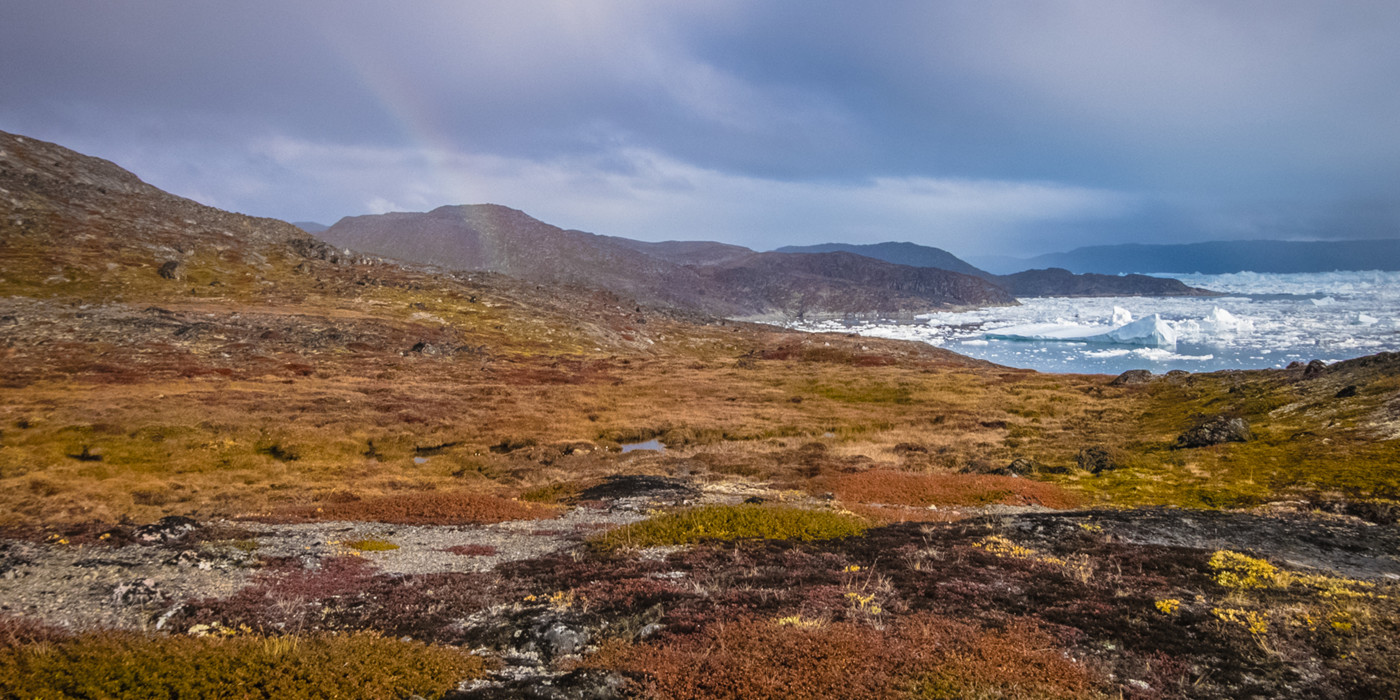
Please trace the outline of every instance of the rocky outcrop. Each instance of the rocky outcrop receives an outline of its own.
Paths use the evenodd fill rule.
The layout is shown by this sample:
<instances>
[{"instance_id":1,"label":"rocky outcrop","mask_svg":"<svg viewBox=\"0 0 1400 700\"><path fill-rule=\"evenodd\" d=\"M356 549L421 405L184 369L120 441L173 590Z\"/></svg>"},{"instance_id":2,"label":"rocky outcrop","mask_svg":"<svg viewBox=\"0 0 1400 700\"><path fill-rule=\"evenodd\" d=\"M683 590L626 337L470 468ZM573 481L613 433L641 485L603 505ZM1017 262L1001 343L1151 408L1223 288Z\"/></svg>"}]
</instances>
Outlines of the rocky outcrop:
<instances>
[{"instance_id":1,"label":"rocky outcrop","mask_svg":"<svg viewBox=\"0 0 1400 700\"><path fill-rule=\"evenodd\" d=\"M1253 438L1248 422L1243 417L1222 415L1203 419L1194 426L1181 434L1173 445L1177 448L1194 448L1210 446L1233 442L1247 442Z\"/></svg>"},{"instance_id":2,"label":"rocky outcrop","mask_svg":"<svg viewBox=\"0 0 1400 700\"><path fill-rule=\"evenodd\" d=\"M1145 384L1152 380L1153 375L1151 370L1139 369L1125 371L1110 382L1110 386L1121 386Z\"/></svg>"}]
</instances>

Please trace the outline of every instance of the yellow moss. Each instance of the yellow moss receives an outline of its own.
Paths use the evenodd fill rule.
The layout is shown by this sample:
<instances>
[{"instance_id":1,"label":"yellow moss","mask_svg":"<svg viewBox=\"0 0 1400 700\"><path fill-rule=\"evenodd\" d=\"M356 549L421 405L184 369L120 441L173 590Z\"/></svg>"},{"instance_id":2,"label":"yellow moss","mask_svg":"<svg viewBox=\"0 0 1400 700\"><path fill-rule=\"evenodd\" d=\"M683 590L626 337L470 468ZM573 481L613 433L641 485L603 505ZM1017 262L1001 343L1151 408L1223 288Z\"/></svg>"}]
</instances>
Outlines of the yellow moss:
<instances>
[{"instance_id":1,"label":"yellow moss","mask_svg":"<svg viewBox=\"0 0 1400 700\"><path fill-rule=\"evenodd\" d=\"M988 535L972 545L1000 557L1025 558L1031 558L1036 555L1036 551L1015 544L1003 537L996 535Z\"/></svg>"},{"instance_id":2,"label":"yellow moss","mask_svg":"<svg viewBox=\"0 0 1400 700\"><path fill-rule=\"evenodd\" d=\"M1385 598L1368 589L1374 588L1374 583L1320 574L1300 574L1279 570L1267 561L1228 550L1220 550L1213 554L1207 565L1214 571L1214 580L1220 585L1235 591L1243 591L1253 589L1285 589L1291 586L1298 586L1310 589L1320 597L1328 599L1363 598Z\"/></svg>"},{"instance_id":3,"label":"yellow moss","mask_svg":"<svg viewBox=\"0 0 1400 700\"><path fill-rule=\"evenodd\" d=\"M1218 619L1225 623L1239 625L1255 637L1260 637L1267 634L1269 615L1265 612L1232 608L1214 608L1210 611Z\"/></svg>"},{"instance_id":4,"label":"yellow moss","mask_svg":"<svg viewBox=\"0 0 1400 700\"><path fill-rule=\"evenodd\" d=\"M789 539L812 540L831 539L861 535L867 526L858 518L831 512L784 506L752 505L746 504L733 506L707 506L666 513L610 531L590 540L594 545L603 549L614 549L620 547L686 544L709 540L763 539Z\"/></svg>"},{"instance_id":5,"label":"yellow moss","mask_svg":"<svg viewBox=\"0 0 1400 700\"><path fill-rule=\"evenodd\" d=\"M1208 563L1209 568L1213 570L1216 583L1226 588L1238 591L1259 588L1273 587L1279 585L1279 572L1273 565L1264 560L1227 550L1219 550L1214 553Z\"/></svg>"},{"instance_id":6,"label":"yellow moss","mask_svg":"<svg viewBox=\"0 0 1400 700\"><path fill-rule=\"evenodd\" d=\"M359 552L369 552L390 551L399 549L399 545L393 543L382 539L369 538L343 542L344 546Z\"/></svg>"},{"instance_id":7,"label":"yellow moss","mask_svg":"<svg viewBox=\"0 0 1400 700\"><path fill-rule=\"evenodd\" d=\"M1180 603L1180 599L1163 599L1155 601L1155 607L1164 614L1171 615L1175 614L1179 610Z\"/></svg>"},{"instance_id":8,"label":"yellow moss","mask_svg":"<svg viewBox=\"0 0 1400 700\"><path fill-rule=\"evenodd\" d=\"M825 625L827 621L820 619L806 619L799 615L793 615L778 618L773 622L780 626L789 626L801 628L818 628Z\"/></svg>"}]
</instances>

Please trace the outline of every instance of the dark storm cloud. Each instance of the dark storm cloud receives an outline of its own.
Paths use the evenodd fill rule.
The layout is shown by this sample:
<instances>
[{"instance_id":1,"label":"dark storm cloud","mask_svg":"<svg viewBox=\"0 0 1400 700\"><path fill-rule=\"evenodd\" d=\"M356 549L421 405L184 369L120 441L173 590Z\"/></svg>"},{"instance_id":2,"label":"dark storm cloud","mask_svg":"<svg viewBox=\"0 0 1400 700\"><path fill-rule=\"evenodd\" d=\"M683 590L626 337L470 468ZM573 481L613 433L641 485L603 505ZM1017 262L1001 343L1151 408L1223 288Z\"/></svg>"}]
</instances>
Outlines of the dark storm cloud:
<instances>
[{"instance_id":1,"label":"dark storm cloud","mask_svg":"<svg viewBox=\"0 0 1400 700\"><path fill-rule=\"evenodd\" d=\"M881 3L761 2L492 3L343 1L200 3L12 2L0 9L0 126L116 160L159 186L223 207L292 219L333 220L344 214L498 200L564 226L649 238L704 237L762 246L823 240L911 239L965 253L1051 250L1120 240L1255 237L1367 237L1400 235L1400 41L1400 5L1386 2Z\"/></svg>"}]
</instances>

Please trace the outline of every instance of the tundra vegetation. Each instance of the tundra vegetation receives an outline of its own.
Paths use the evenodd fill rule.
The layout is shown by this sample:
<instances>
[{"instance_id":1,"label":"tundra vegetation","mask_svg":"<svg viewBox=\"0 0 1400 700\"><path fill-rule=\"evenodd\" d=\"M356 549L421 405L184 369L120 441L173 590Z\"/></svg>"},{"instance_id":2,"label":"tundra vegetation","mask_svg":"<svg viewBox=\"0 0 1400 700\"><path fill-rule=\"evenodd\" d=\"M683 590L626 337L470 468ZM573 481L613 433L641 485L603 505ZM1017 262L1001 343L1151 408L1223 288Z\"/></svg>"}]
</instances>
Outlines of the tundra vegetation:
<instances>
[{"instance_id":1,"label":"tundra vegetation","mask_svg":"<svg viewBox=\"0 0 1400 700\"><path fill-rule=\"evenodd\" d=\"M1395 697L1400 694L1400 547L1400 357L1379 355L1325 367L1167 376L1120 386L1111 377L1043 374L980 363L931 347L835 334L811 335L638 306L613 294L395 264L330 248L280 223L237 216L162 194L103 164L7 139L0 222L0 527L0 584L21 587L43 561L148 550L193 561L212 553L239 564L237 589L149 601L137 625L61 625L11 600L0 611L0 697L485 697L530 696L502 670L530 656L533 684L584 697L732 698ZM446 568L425 573L381 569L423 550L412 537L431 529L539 538L551 547L510 557L503 539L435 547ZM277 533L358 523L381 529L345 534L323 556L270 554ZM1180 436L1222 415L1248 424L1249 439L1186 447ZM189 517L199 532L154 544L146 526ZM612 486L657 483L678 495L642 503ZM130 587L101 592L105 604L141 605ZM620 445L652 440L666 448L622 453ZM580 520L590 513L613 513L631 523Z\"/></svg>"}]
</instances>

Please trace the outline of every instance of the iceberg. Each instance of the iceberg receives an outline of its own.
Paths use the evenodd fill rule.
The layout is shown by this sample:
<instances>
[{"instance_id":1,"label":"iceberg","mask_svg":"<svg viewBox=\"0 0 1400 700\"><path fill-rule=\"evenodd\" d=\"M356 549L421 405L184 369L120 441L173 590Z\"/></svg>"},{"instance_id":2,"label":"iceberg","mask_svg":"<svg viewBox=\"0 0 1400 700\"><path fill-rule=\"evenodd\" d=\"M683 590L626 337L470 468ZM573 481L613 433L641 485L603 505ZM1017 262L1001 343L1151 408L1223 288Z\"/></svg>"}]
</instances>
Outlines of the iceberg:
<instances>
[{"instance_id":1,"label":"iceberg","mask_svg":"<svg viewBox=\"0 0 1400 700\"><path fill-rule=\"evenodd\" d=\"M1013 326L986 332L983 337L990 339L1026 341L1065 341L1082 343L1111 344L1166 348L1175 348L1177 341L1176 332L1156 313L1106 331L1102 326L1084 326L1076 324L1048 323Z\"/></svg>"}]
</instances>

